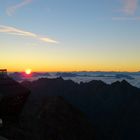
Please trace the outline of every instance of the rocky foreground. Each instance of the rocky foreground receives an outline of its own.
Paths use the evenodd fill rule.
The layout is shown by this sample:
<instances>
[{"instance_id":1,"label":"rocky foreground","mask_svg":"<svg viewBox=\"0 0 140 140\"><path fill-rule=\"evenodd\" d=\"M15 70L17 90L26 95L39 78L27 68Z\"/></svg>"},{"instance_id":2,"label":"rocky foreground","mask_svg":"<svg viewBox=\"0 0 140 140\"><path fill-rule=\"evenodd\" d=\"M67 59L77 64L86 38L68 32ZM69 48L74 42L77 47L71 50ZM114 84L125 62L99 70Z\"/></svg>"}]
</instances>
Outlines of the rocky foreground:
<instances>
[{"instance_id":1,"label":"rocky foreground","mask_svg":"<svg viewBox=\"0 0 140 140\"><path fill-rule=\"evenodd\" d=\"M23 140L78 140L118 140L140 139L140 110L139 112L140 104L140 89L132 86L125 81L112 83L111 85L106 84L101 81L92 81L87 83L83 83L77 84L70 80L63 80L62 78L52 79L48 79L44 78L36 81L30 82L24 82L21 84L31 90L31 93L19 117L19 121L13 124L9 124L4 128L0 131L1 135L9 139L14 140L20 139Z\"/></svg>"},{"instance_id":2,"label":"rocky foreground","mask_svg":"<svg viewBox=\"0 0 140 140\"><path fill-rule=\"evenodd\" d=\"M65 101L62 97L49 97L44 100L44 101L34 116L25 119L21 118L20 122L16 124L9 124L4 128L1 131L2 134L10 140L78 140L76 139L86 140L84 139L93 140L95 137L95 133L92 127L85 117L83 113L76 109L70 104Z\"/></svg>"}]
</instances>

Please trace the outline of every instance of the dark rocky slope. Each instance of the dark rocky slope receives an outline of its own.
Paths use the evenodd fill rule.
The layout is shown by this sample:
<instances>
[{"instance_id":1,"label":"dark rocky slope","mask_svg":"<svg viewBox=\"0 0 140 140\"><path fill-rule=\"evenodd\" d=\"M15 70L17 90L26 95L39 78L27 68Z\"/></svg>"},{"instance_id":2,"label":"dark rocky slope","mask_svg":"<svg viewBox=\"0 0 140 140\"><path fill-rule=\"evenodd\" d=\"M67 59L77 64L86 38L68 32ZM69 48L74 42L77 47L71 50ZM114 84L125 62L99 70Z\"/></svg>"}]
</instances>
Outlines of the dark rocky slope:
<instances>
[{"instance_id":1,"label":"dark rocky slope","mask_svg":"<svg viewBox=\"0 0 140 140\"><path fill-rule=\"evenodd\" d=\"M79 109L86 114L89 120L92 124L96 131L96 135L97 135L96 139L118 140L131 139L140 139L139 131L140 129L140 89L132 86L125 81L120 82L116 82L110 85L105 84L101 81L92 81L88 83L83 83L77 84L70 80L65 81L61 78L53 79L47 79L43 78L33 82L23 82L22 84L32 90L32 94L30 96L21 116L23 118L32 118L40 107L44 97L51 96L61 96L75 107Z\"/></svg>"},{"instance_id":2,"label":"dark rocky slope","mask_svg":"<svg viewBox=\"0 0 140 140\"><path fill-rule=\"evenodd\" d=\"M1 131L1 135L5 136L6 137L10 140L78 140L76 139L85 140L94 140L95 138L95 132L88 121L86 119L84 115L80 111L76 109L70 104L61 97L49 97L45 98L40 107L37 111L35 115L31 117L25 117L24 119L22 118L18 124L10 124L4 127Z\"/></svg>"}]
</instances>

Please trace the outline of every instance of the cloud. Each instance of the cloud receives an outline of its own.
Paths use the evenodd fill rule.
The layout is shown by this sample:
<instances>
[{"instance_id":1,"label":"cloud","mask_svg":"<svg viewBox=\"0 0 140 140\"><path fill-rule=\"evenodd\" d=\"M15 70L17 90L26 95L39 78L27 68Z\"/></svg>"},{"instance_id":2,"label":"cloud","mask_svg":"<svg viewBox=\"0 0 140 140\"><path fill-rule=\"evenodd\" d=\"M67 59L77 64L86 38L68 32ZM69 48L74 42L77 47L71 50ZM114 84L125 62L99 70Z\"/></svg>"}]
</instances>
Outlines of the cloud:
<instances>
[{"instance_id":1,"label":"cloud","mask_svg":"<svg viewBox=\"0 0 140 140\"><path fill-rule=\"evenodd\" d=\"M33 37L37 37L37 35L33 33L25 31L12 27L8 26L0 25L0 32L11 34L16 35L28 36Z\"/></svg>"},{"instance_id":2,"label":"cloud","mask_svg":"<svg viewBox=\"0 0 140 140\"><path fill-rule=\"evenodd\" d=\"M6 10L7 15L12 16L15 12L16 10L21 8L25 6L26 5L27 5L33 1L34 0L23 0L22 2L12 6L8 7Z\"/></svg>"},{"instance_id":3,"label":"cloud","mask_svg":"<svg viewBox=\"0 0 140 140\"><path fill-rule=\"evenodd\" d=\"M128 21L139 21L140 20L140 16L137 16L136 14L138 7L138 0L121 0L121 1L123 5L121 9L117 10L117 12L120 12L124 14L121 16L112 17L112 20L125 21L125 20Z\"/></svg>"},{"instance_id":4,"label":"cloud","mask_svg":"<svg viewBox=\"0 0 140 140\"><path fill-rule=\"evenodd\" d=\"M16 29L18 28L8 26L0 25L0 31L1 33L5 33L13 35L21 36L30 37L44 42L53 43L59 43L57 41L50 38L39 35L31 32L20 30L22 29Z\"/></svg>"},{"instance_id":5,"label":"cloud","mask_svg":"<svg viewBox=\"0 0 140 140\"><path fill-rule=\"evenodd\" d=\"M121 10L122 12L128 15L134 15L138 7L138 0L123 0L123 6Z\"/></svg>"},{"instance_id":6,"label":"cloud","mask_svg":"<svg viewBox=\"0 0 140 140\"><path fill-rule=\"evenodd\" d=\"M54 43L58 43L58 42L52 39L44 37L42 37L39 39L45 42Z\"/></svg>"}]
</instances>

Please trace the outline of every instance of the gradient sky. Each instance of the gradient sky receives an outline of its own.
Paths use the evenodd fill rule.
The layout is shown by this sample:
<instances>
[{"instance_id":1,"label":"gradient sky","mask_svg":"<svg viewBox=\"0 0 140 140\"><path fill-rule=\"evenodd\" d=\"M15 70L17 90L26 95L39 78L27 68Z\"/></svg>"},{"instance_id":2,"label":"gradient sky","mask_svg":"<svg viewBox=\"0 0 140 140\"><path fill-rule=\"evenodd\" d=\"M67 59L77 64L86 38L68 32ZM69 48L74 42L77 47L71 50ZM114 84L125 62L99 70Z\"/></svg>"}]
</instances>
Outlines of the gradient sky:
<instances>
[{"instance_id":1,"label":"gradient sky","mask_svg":"<svg viewBox=\"0 0 140 140\"><path fill-rule=\"evenodd\" d=\"M23 71L27 68L30 68L34 71L85 71L83 70L92 71L140 71L140 0L3 0L0 4L0 68L6 68L10 71Z\"/></svg>"}]
</instances>

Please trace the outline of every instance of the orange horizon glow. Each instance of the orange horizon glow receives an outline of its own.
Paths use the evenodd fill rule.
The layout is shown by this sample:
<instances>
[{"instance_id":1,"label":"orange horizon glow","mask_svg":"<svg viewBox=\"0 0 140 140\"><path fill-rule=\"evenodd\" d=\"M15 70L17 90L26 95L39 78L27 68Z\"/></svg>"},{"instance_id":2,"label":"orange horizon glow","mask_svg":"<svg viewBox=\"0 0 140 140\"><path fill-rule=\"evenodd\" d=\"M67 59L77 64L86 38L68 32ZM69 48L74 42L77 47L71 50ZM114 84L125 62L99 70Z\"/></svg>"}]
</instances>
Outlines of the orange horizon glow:
<instances>
[{"instance_id":1,"label":"orange horizon glow","mask_svg":"<svg viewBox=\"0 0 140 140\"><path fill-rule=\"evenodd\" d=\"M19 3L15 0L7 5L6 0L1 3L0 7L1 13L1 18L5 20L0 25L0 68L7 69L8 72L23 72L28 78L34 75L29 72L25 73L25 70L30 68L34 72L80 72L84 71L91 72L140 72L140 48L139 46L140 42L139 35L140 37L139 18L139 9L140 3L130 0L125 0L126 2L119 0L115 2L110 0L110 4L102 3L98 0L84 1L80 2L80 7L75 5L79 5L79 1L70 0L70 10L66 9L67 5L67 1L60 5L58 1L47 1L31 2L34 0L21 0L24 1L30 1L29 3L23 2ZM51 14L47 14L41 10L37 10L38 3L41 7L47 4L49 9L53 9L54 7L58 10L52 10ZM28 15L28 8L34 10ZM126 10L127 5L131 6ZM122 9L114 12L115 9ZM43 22L33 22L38 20ZM57 18L59 14L61 18ZM30 18L30 22L26 20ZM21 23L19 19L23 20ZM98 4L99 8L96 8ZM105 18L102 18L103 14Z\"/></svg>"},{"instance_id":2,"label":"orange horizon glow","mask_svg":"<svg viewBox=\"0 0 140 140\"><path fill-rule=\"evenodd\" d=\"M25 72L25 70L29 69L33 71L31 72L76 72L87 71L87 72L91 71L95 72L99 71L108 72L139 72L140 70L138 64L134 63L129 63L129 65L120 62L120 66L119 63L117 63L112 64L112 63L105 65L105 63L100 63L102 62L96 63L85 63L81 64L80 62L78 63L73 62L61 63L51 61L53 62L51 63L35 63L35 62L31 64L20 63L20 65L17 65L15 61L15 63L6 63L2 65L0 65L0 68L4 68L7 69L8 72ZM75 64L72 64L73 63Z\"/></svg>"},{"instance_id":3,"label":"orange horizon glow","mask_svg":"<svg viewBox=\"0 0 140 140\"><path fill-rule=\"evenodd\" d=\"M32 72L32 70L30 69L26 69L25 72L25 74L30 75Z\"/></svg>"},{"instance_id":4,"label":"orange horizon glow","mask_svg":"<svg viewBox=\"0 0 140 140\"><path fill-rule=\"evenodd\" d=\"M28 69L24 71L25 70L20 70L14 69L10 70L12 69L7 69L8 72L23 72L23 71L28 75L29 75L34 72L139 72L140 70L132 70L134 69L130 70L115 70L111 69L109 70L105 69L101 70L96 69L98 70L94 69L93 70L91 69L87 70L81 69L80 70L72 69L73 70L65 69L61 70L61 69L56 70L52 70L48 69L47 71L47 69L43 70L37 69L38 70L34 69L32 72L32 70L28 70Z\"/></svg>"}]
</instances>

